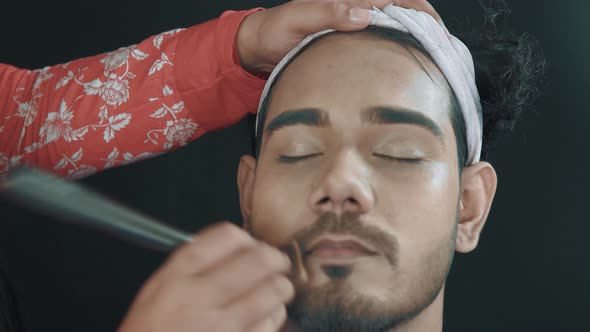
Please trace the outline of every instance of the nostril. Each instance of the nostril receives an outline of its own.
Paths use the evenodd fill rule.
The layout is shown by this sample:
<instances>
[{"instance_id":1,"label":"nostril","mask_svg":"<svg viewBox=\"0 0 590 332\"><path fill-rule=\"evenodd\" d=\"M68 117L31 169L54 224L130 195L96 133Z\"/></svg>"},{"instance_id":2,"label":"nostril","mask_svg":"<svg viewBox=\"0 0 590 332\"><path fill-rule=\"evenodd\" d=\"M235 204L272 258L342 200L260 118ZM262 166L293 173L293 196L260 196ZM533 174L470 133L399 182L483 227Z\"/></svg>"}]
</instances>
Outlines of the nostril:
<instances>
[{"instance_id":1,"label":"nostril","mask_svg":"<svg viewBox=\"0 0 590 332\"><path fill-rule=\"evenodd\" d=\"M360 203L355 199L350 197L346 199L346 202L351 203L357 205Z\"/></svg>"},{"instance_id":2,"label":"nostril","mask_svg":"<svg viewBox=\"0 0 590 332\"><path fill-rule=\"evenodd\" d=\"M330 198L329 197L326 197L322 198L319 202L320 204L324 204L330 201Z\"/></svg>"}]
</instances>

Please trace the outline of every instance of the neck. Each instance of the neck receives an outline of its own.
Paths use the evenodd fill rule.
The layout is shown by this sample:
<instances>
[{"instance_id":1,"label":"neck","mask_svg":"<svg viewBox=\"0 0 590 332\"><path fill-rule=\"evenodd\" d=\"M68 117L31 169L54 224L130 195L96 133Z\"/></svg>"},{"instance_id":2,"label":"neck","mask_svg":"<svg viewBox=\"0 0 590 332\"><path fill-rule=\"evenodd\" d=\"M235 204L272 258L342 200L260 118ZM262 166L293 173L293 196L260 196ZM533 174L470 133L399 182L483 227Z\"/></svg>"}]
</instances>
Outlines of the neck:
<instances>
[{"instance_id":1,"label":"neck","mask_svg":"<svg viewBox=\"0 0 590 332\"><path fill-rule=\"evenodd\" d=\"M421 332L425 331L434 332L442 332L443 322L443 315L444 285L433 302L418 315L410 320L399 326L389 330L388 332ZM305 332L297 327L289 318L287 320L279 332Z\"/></svg>"}]
</instances>

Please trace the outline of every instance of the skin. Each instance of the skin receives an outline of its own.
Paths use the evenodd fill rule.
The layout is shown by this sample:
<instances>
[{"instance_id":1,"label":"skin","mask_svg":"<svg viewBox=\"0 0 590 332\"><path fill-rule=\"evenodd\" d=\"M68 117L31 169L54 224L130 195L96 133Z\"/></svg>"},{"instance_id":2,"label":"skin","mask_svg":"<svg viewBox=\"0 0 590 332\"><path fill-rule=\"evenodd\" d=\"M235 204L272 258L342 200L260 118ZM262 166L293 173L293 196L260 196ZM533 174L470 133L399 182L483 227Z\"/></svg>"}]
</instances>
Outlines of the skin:
<instances>
[{"instance_id":1,"label":"skin","mask_svg":"<svg viewBox=\"0 0 590 332\"><path fill-rule=\"evenodd\" d=\"M258 241L245 231L226 221L217 223L195 235L195 240L176 250L158 270L154 272L141 288L118 330L119 332L182 331L216 331L273 332L282 329L287 315L285 304L290 302L295 294L293 283L284 276L289 272L291 263L280 251L262 241ZM349 14L355 9L370 8L374 5L380 8L391 0L295 0L276 7L248 15L239 28L236 43L240 63L245 69L253 71L270 71L282 57L307 34L330 28L340 31L351 31L363 29L368 24L368 20L350 20ZM253 189L254 161L246 158L244 167L240 167L240 186L242 197L250 201L241 208L251 211L250 197ZM401 6L424 11L438 18L437 14L426 0L393 1ZM333 277L342 278L348 274L343 268L330 268L324 271ZM381 249L393 244L392 237L374 236L381 233L372 232L373 239L380 239ZM315 232L322 232L322 228L315 227ZM288 232L280 235L284 237L290 236ZM393 252L385 257L394 258ZM331 225L322 221L321 225ZM287 326L286 330L296 330ZM308 236L314 232L305 232Z\"/></svg>"},{"instance_id":2,"label":"skin","mask_svg":"<svg viewBox=\"0 0 590 332\"><path fill-rule=\"evenodd\" d=\"M264 128L277 128L270 133L265 133L258 162L251 156L243 156L237 173L244 227L254 237L278 247L296 238L305 249L312 240L327 234L352 234L377 250L377 255L358 258L343 268L321 262L312 256L302 257L309 277L306 283L292 279L297 295L288 308L289 318L282 331L316 330L411 331L441 331L444 285L454 252L469 252L475 248L491 205L496 188L496 175L490 163L482 162L466 167L461 175L458 171L456 142L449 116L449 89L437 67L416 51L409 51L394 43L357 33L328 35L303 52L288 66L274 89ZM376 107L393 109L416 118L430 120L439 131L438 135L421 125L398 122L404 117L395 112L375 113ZM287 115L305 120L306 124L272 125ZM320 113L321 122L313 120L314 113ZM302 318L309 318L308 325L302 325ZM295 161L294 156L305 157Z\"/></svg>"},{"instance_id":3,"label":"skin","mask_svg":"<svg viewBox=\"0 0 590 332\"><path fill-rule=\"evenodd\" d=\"M270 72L288 51L309 34L327 29L334 29L338 31L354 31L363 29L370 23L370 17L368 11L374 6L381 8L390 3L406 8L411 8L425 12L434 17L444 27L441 18L432 6L427 0L292 0L279 6L252 13L245 18L238 31L236 42L238 57L243 68L252 72Z\"/></svg>"}]
</instances>

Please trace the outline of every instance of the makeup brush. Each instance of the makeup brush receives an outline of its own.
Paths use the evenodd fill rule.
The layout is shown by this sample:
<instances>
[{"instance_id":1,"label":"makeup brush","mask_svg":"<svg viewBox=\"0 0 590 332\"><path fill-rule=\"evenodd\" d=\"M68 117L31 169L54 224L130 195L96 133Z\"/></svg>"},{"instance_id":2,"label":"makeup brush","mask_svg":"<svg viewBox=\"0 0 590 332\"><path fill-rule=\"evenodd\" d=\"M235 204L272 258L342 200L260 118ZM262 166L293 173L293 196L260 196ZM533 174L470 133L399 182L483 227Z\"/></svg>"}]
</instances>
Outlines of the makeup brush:
<instances>
[{"instance_id":1,"label":"makeup brush","mask_svg":"<svg viewBox=\"0 0 590 332\"><path fill-rule=\"evenodd\" d=\"M308 275L303 261L303 254L302 249L297 240L293 240L285 245L278 248L287 254L290 259L292 263L292 269L290 273L291 279L299 283L303 284L307 283L308 279Z\"/></svg>"},{"instance_id":2,"label":"makeup brush","mask_svg":"<svg viewBox=\"0 0 590 332\"><path fill-rule=\"evenodd\" d=\"M60 221L72 224L83 226L106 233L149 249L165 252L173 251L177 247L192 240L191 235L139 213L89 189L75 182L67 181L37 169L22 167L11 172L4 183L0 183L0 195L17 204L36 212L51 216ZM293 263L291 277L301 283L307 283L308 277L303 261L303 250L295 239L279 248L287 254Z\"/></svg>"},{"instance_id":3,"label":"makeup brush","mask_svg":"<svg viewBox=\"0 0 590 332\"><path fill-rule=\"evenodd\" d=\"M61 221L88 227L107 233L150 249L167 252L171 251L183 243L192 241L191 235L135 211L101 195L75 182L67 181L33 168L24 167L13 170L8 176L6 181L0 184L0 194L15 203L31 210L51 216Z\"/></svg>"}]
</instances>

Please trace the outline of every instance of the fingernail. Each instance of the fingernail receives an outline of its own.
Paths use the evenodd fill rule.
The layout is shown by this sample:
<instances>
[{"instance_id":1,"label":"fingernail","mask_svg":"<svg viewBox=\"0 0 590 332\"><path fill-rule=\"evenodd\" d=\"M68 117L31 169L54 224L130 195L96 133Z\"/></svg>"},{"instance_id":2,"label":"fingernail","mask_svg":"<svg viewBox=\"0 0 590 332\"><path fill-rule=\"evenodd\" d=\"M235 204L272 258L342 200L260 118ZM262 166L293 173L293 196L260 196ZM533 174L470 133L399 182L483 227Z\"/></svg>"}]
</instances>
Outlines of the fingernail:
<instances>
[{"instance_id":1,"label":"fingernail","mask_svg":"<svg viewBox=\"0 0 590 332\"><path fill-rule=\"evenodd\" d=\"M370 11L366 9L358 8L351 8L349 11L349 19L351 22L359 24L360 23L365 24L369 23L370 19Z\"/></svg>"}]
</instances>

